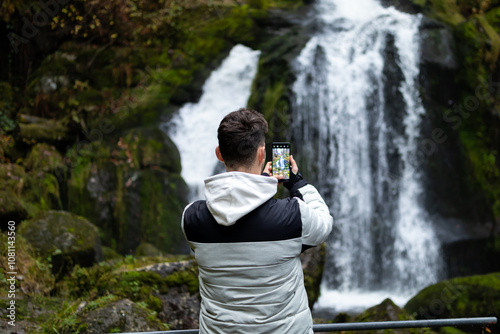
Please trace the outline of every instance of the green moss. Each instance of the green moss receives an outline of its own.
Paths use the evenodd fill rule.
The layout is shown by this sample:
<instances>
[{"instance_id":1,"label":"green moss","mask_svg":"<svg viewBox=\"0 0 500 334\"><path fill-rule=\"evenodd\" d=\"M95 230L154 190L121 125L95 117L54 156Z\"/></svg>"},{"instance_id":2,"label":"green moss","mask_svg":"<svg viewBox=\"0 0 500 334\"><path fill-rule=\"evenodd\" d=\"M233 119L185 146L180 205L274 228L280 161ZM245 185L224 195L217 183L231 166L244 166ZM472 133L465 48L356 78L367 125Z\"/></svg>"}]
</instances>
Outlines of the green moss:
<instances>
[{"instance_id":1,"label":"green moss","mask_svg":"<svg viewBox=\"0 0 500 334\"><path fill-rule=\"evenodd\" d=\"M33 147L23 163L27 170L33 170L50 172L54 172L60 169L64 169L65 165L62 157L60 153L54 147L46 144L42 143L41 144L37 144Z\"/></svg>"},{"instance_id":2,"label":"green moss","mask_svg":"<svg viewBox=\"0 0 500 334\"><path fill-rule=\"evenodd\" d=\"M15 218L19 220L34 216L41 211L52 209L61 209L61 204L58 182L54 175L40 171L34 171L27 174L22 166L11 164L0 164L0 203L2 203L3 213Z\"/></svg>"},{"instance_id":3,"label":"green moss","mask_svg":"<svg viewBox=\"0 0 500 334\"><path fill-rule=\"evenodd\" d=\"M494 8L487 12L485 16L491 26L498 32L500 32L500 7L496 7L498 8Z\"/></svg>"},{"instance_id":4,"label":"green moss","mask_svg":"<svg viewBox=\"0 0 500 334\"><path fill-rule=\"evenodd\" d=\"M10 268L9 264L6 257L0 260L0 282L7 284L5 273L15 271L24 278L16 282L18 290L16 296L34 297L47 295L54 285L54 277L51 272L51 268L44 258L37 257L34 248L17 232L15 241L16 257L15 269ZM4 233L0 233L0 251L3 255L8 253L8 236ZM1 297L7 297L7 288L0 292Z\"/></svg>"},{"instance_id":5,"label":"green moss","mask_svg":"<svg viewBox=\"0 0 500 334\"><path fill-rule=\"evenodd\" d=\"M417 6L422 8L424 13L428 16L439 20L450 25L454 26L466 20L465 19L461 12L461 10L459 6L455 0L412 0L413 4L417 5Z\"/></svg>"},{"instance_id":6,"label":"green moss","mask_svg":"<svg viewBox=\"0 0 500 334\"><path fill-rule=\"evenodd\" d=\"M364 311L353 319L351 320L354 322L384 321L399 321L414 320L414 318L410 315L403 309L394 304L394 302L390 299L386 299L380 304L370 308ZM413 328L409 329L405 329L403 333L422 334L428 334L433 333L430 329L426 328ZM370 331L363 331L347 332L348 333L360 333L358 334L366 333L371 334L380 333L380 330L374 331ZM398 330L387 329L382 331L385 333L399 333L402 331Z\"/></svg>"},{"instance_id":7,"label":"green moss","mask_svg":"<svg viewBox=\"0 0 500 334\"><path fill-rule=\"evenodd\" d=\"M481 275L457 278L437 283L426 288L421 291L409 301L405 307L408 311L414 314L418 318L451 318L495 316L500 310L500 300L498 297L500 294L500 273L493 273L486 275Z\"/></svg>"},{"instance_id":8,"label":"green moss","mask_svg":"<svg viewBox=\"0 0 500 334\"><path fill-rule=\"evenodd\" d=\"M11 85L6 82L0 82L0 129L4 131L12 131L15 127L16 124L14 114L14 99Z\"/></svg>"},{"instance_id":9,"label":"green moss","mask_svg":"<svg viewBox=\"0 0 500 334\"><path fill-rule=\"evenodd\" d=\"M314 304L318 299L320 295L320 289L324 268L326 253L326 244L322 242L322 244L313 249L307 251L300 256L304 266L305 264L306 266L304 269L304 283L306 291L308 296L308 300L310 308L312 308ZM309 258L306 265L303 259L307 255Z\"/></svg>"}]
</instances>

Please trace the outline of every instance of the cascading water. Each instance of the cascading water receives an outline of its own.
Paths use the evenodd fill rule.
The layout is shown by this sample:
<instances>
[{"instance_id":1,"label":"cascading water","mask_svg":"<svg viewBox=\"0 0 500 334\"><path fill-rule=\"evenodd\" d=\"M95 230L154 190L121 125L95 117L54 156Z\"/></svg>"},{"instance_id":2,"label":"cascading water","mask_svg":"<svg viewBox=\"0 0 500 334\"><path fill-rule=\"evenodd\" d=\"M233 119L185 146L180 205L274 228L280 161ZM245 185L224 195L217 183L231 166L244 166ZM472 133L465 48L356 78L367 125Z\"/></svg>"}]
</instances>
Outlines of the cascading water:
<instances>
[{"instance_id":1,"label":"cascading water","mask_svg":"<svg viewBox=\"0 0 500 334\"><path fill-rule=\"evenodd\" d=\"M311 39L296 60L297 79L293 88L296 98L293 110L293 127L295 156L300 158L301 166L319 189L331 209L337 224L329 243L329 249L319 306L341 309L371 306L389 296L400 303L424 286L433 283L438 279L440 263L439 244L429 219L419 203L421 192L418 169L413 168L412 163L417 147L420 119L424 112L418 96L417 85L419 54L418 31L420 17L402 13L393 8L385 8L374 0L319 0L315 5L319 30Z\"/></svg>"},{"instance_id":2,"label":"cascading water","mask_svg":"<svg viewBox=\"0 0 500 334\"><path fill-rule=\"evenodd\" d=\"M181 175L188 185L191 192L189 200L192 201L204 198L204 179L214 174L218 163L214 150L217 145L217 129L222 118L228 113L246 105L251 92L251 86L256 73L260 51L255 51L242 45L236 45L230 52L228 57L223 61L219 68L214 71L204 84L201 99L196 103L187 103L176 113L170 121L162 124L161 128L167 132L176 145L180 153L182 169Z\"/></svg>"}]
</instances>

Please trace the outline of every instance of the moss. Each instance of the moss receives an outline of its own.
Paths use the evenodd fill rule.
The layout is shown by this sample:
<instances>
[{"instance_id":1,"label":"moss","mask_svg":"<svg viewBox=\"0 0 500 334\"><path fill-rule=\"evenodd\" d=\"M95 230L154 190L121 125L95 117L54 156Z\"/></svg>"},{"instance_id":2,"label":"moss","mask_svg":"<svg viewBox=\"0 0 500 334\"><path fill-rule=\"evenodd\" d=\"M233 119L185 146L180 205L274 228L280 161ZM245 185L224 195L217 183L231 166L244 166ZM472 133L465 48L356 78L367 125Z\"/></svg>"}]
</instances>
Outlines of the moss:
<instances>
[{"instance_id":1,"label":"moss","mask_svg":"<svg viewBox=\"0 0 500 334\"><path fill-rule=\"evenodd\" d=\"M414 314L418 318L452 318L493 316L499 313L500 309L500 286L498 283L500 279L500 273L493 273L486 275L481 275L457 278L437 283L426 288L421 291L408 302L405 307L408 311Z\"/></svg>"},{"instance_id":2,"label":"moss","mask_svg":"<svg viewBox=\"0 0 500 334\"><path fill-rule=\"evenodd\" d=\"M95 226L83 218L63 211L47 211L30 220L24 221L19 229L19 234L27 239L41 257L50 259L52 263L52 271L59 278L75 265L90 266L100 260L102 256L100 240Z\"/></svg>"},{"instance_id":3,"label":"moss","mask_svg":"<svg viewBox=\"0 0 500 334\"><path fill-rule=\"evenodd\" d=\"M412 0L412 3L421 8L426 15L432 18L434 18L450 25L454 26L466 20L461 12L460 7L455 0L430 0L426 1L420 0Z\"/></svg>"},{"instance_id":4,"label":"moss","mask_svg":"<svg viewBox=\"0 0 500 334\"><path fill-rule=\"evenodd\" d=\"M441 334L464 334L464 332L456 328L452 327L442 327L439 332Z\"/></svg>"},{"instance_id":5,"label":"moss","mask_svg":"<svg viewBox=\"0 0 500 334\"><path fill-rule=\"evenodd\" d=\"M103 253L103 261L118 260L124 258L113 249L109 247L104 246L102 247Z\"/></svg>"},{"instance_id":6,"label":"moss","mask_svg":"<svg viewBox=\"0 0 500 334\"><path fill-rule=\"evenodd\" d=\"M27 123L29 124L21 123L19 124L20 132L20 136L26 141L33 143L42 142L55 143L66 142L70 140L70 133L68 128L66 124L61 121L48 120L43 122L37 123Z\"/></svg>"},{"instance_id":7,"label":"moss","mask_svg":"<svg viewBox=\"0 0 500 334\"><path fill-rule=\"evenodd\" d=\"M322 242L322 244L312 249L308 250L301 255L301 259L304 271L304 283L308 297L309 307L312 308L314 304L318 299L320 295L320 289L324 268L326 252L326 244Z\"/></svg>"},{"instance_id":8,"label":"moss","mask_svg":"<svg viewBox=\"0 0 500 334\"><path fill-rule=\"evenodd\" d=\"M14 109L13 100L14 100L12 88L10 84L6 82L0 82L0 128L2 131L11 131L15 128L16 124L14 114Z\"/></svg>"},{"instance_id":9,"label":"moss","mask_svg":"<svg viewBox=\"0 0 500 334\"><path fill-rule=\"evenodd\" d=\"M0 260L0 282L7 284L5 273L14 271L17 272L17 276L23 278L17 280L17 296L41 296L46 294L53 288L54 282L54 276L52 275L50 266L41 258L37 257L34 248L21 236L16 233L15 246L16 260L14 269L11 268L7 260L7 256L3 256ZM0 233L0 251L3 255L8 253L8 236L4 233ZM8 290L4 289L0 292L0 296L6 297Z\"/></svg>"},{"instance_id":10,"label":"moss","mask_svg":"<svg viewBox=\"0 0 500 334\"><path fill-rule=\"evenodd\" d=\"M382 321L398 321L413 320L415 319L403 309L394 304L394 302L390 299L386 299L381 303L373 307L369 308L354 318L348 319L347 320L355 322ZM410 328L412 329L395 330L389 329L383 330L383 333L410 333L415 334L419 333L424 334L434 333L428 328ZM365 333L372 334L381 332L380 330L374 331L365 330L367 331L363 331L345 332L348 333Z\"/></svg>"},{"instance_id":11,"label":"moss","mask_svg":"<svg viewBox=\"0 0 500 334\"><path fill-rule=\"evenodd\" d=\"M137 247L136 252L135 251L136 256L161 256L162 252L158 250L155 246L149 243L143 242Z\"/></svg>"},{"instance_id":12,"label":"moss","mask_svg":"<svg viewBox=\"0 0 500 334\"><path fill-rule=\"evenodd\" d=\"M485 16L491 26L498 32L500 31L500 7L496 7L498 8L494 8L487 12Z\"/></svg>"},{"instance_id":13,"label":"moss","mask_svg":"<svg viewBox=\"0 0 500 334\"><path fill-rule=\"evenodd\" d=\"M65 168L65 164L60 153L54 147L44 143L39 143L34 146L23 163L27 170L33 170L49 172L55 173L57 170L61 170Z\"/></svg>"},{"instance_id":14,"label":"moss","mask_svg":"<svg viewBox=\"0 0 500 334\"><path fill-rule=\"evenodd\" d=\"M28 217L32 217L42 211L52 209L61 209L61 204L58 181L53 175L40 171L34 171L27 174L22 166L11 164L0 164L0 200L2 204L0 212L9 219L15 219L19 221Z\"/></svg>"}]
</instances>

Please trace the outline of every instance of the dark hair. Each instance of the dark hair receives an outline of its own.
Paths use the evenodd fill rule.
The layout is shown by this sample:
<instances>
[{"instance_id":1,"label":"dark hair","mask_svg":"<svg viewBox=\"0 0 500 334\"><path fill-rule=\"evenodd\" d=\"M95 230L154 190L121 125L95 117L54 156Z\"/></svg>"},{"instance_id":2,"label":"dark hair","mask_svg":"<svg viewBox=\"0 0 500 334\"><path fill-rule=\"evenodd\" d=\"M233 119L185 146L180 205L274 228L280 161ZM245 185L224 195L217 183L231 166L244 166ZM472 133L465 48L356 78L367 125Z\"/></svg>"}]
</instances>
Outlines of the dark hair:
<instances>
[{"instance_id":1,"label":"dark hair","mask_svg":"<svg viewBox=\"0 0 500 334\"><path fill-rule=\"evenodd\" d=\"M258 147L265 143L265 136L268 131L268 125L263 115L254 110L246 108L241 108L230 113L224 117L219 126L218 131L218 138L220 151L226 165L231 167L240 166L249 166L254 162Z\"/></svg>"}]
</instances>

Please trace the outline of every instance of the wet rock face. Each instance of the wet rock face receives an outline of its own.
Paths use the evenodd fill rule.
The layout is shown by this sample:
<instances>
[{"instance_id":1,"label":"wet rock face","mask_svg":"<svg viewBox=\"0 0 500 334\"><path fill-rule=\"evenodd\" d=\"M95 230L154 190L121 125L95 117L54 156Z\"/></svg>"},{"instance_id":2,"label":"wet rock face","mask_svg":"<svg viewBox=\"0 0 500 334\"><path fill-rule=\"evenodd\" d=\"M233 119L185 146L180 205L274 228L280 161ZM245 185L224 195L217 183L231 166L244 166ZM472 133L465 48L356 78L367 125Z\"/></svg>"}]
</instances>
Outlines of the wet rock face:
<instances>
[{"instance_id":1,"label":"wet rock face","mask_svg":"<svg viewBox=\"0 0 500 334\"><path fill-rule=\"evenodd\" d=\"M84 158L80 164L73 169L68 188L68 204L69 210L85 217L95 219L95 224L103 230L105 243L122 254L133 254L141 242L149 243L162 252L169 253L188 252L179 224L183 209L187 202L188 189L180 174L180 157L176 147L160 129L143 127L129 130L108 146L103 146L95 149L91 156Z\"/></svg>"},{"instance_id":2,"label":"wet rock face","mask_svg":"<svg viewBox=\"0 0 500 334\"><path fill-rule=\"evenodd\" d=\"M306 290L308 296L309 306L312 310L314 303L318 300L320 293L320 289L325 262L326 250L326 244L324 243L316 247L311 248L306 251L302 253L300 257L304 274L304 283Z\"/></svg>"},{"instance_id":3,"label":"wet rock face","mask_svg":"<svg viewBox=\"0 0 500 334\"><path fill-rule=\"evenodd\" d=\"M50 256L52 260L52 269L54 274L61 274L68 271L72 267L77 264L81 266L90 266L100 261L102 257L101 241L96 227L85 219L64 211L48 211L30 220L24 221L19 228L19 233L30 243L40 256L45 258Z\"/></svg>"}]
</instances>

